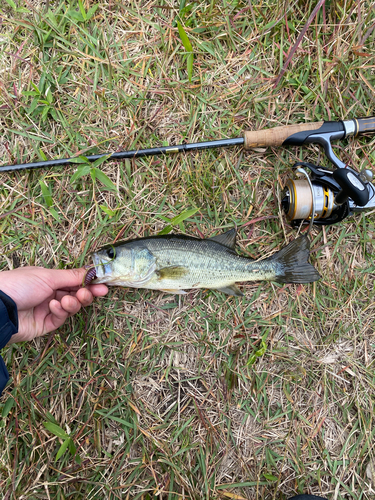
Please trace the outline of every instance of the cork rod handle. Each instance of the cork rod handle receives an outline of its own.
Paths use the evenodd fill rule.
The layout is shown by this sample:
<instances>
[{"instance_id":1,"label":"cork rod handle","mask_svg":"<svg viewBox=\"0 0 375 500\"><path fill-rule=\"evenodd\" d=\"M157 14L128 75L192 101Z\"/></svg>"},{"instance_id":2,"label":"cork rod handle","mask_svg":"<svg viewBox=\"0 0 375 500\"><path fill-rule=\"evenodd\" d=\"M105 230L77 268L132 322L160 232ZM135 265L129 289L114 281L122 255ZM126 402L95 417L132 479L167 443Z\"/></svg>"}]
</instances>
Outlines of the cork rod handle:
<instances>
[{"instance_id":1,"label":"cork rod handle","mask_svg":"<svg viewBox=\"0 0 375 500\"><path fill-rule=\"evenodd\" d=\"M244 148L248 149L256 147L269 146L281 146L286 139L292 135L307 130L317 130L325 123L321 121L319 122L282 126L256 131L246 131L244 135L245 143Z\"/></svg>"}]
</instances>

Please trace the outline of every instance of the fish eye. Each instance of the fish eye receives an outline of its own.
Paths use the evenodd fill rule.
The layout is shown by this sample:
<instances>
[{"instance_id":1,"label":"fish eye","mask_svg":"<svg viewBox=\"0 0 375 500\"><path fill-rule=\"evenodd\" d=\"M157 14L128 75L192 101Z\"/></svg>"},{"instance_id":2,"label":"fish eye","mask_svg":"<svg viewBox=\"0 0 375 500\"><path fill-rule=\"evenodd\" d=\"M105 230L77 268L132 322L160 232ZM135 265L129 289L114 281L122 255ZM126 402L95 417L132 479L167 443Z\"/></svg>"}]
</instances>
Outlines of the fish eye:
<instances>
[{"instance_id":1,"label":"fish eye","mask_svg":"<svg viewBox=\"0 0 375 500\"><path fill-rule=\"evenodd\" d=\"M107 254L110 259L113 259L115 255L115 252L113 248L112 247L107 250Z\"/></svg>"}]
</instances>

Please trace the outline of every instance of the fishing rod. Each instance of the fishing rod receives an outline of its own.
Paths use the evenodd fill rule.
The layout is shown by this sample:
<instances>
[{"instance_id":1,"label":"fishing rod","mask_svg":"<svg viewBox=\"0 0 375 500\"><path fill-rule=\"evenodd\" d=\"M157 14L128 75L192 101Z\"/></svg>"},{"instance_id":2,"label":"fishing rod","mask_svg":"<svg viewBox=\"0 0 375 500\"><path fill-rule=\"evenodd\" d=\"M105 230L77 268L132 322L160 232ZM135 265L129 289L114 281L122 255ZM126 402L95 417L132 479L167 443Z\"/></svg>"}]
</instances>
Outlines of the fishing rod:
<instances>
[{"instance_id":1,"label":"fishing rod","mask_svg":"<svg viewBox=\"0 0 375 500\"><path fill-rule=\"evenodd\" d=\"M327 157L336 168L334 171L309 163L298 163L294 166L306 178L287 181L282 204L288 218L296 224L309 220L317 224L327 225L339 222L354 212L375 208L375 189L371 183L373 176L371 170L357 171L349 167L334 154L331 142L349 137L375 132L375 116L341 121L325 121L282 126L256 131L245 131L244 137L177 145L93 155L86 157L91 162L106 156L111 160L118 160L170 154L207 149L237 146L243 146L246 151L257 147L298 146L317 143L322 146ZM75 158L64 158L38 162L13 165L0 166L0 172L60 166L75 162Z\"/></svg>"}]
</instances>

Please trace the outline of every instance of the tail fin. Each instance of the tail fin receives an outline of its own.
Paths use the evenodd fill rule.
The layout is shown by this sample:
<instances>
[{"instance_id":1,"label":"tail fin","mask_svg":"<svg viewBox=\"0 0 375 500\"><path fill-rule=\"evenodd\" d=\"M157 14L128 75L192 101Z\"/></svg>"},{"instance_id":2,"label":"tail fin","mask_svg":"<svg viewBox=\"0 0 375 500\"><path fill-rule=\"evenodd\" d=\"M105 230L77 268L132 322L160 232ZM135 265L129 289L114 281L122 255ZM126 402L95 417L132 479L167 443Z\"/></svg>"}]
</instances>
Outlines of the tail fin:
<instances>
[{"instance_id":1,"label":"tail fin","mask_svg":"<svg viewBox=\"0 0 375 500\"><path fill-rule=\"evenodd\" d=\"M317 270L308 262L310 245L310 242L307 236L300 236L270 258L276 260L280 265L278 268L278 274L275 280L282 283L307 283L314 282L320 279L321 277Z\"/></svg>"}]
</instances>

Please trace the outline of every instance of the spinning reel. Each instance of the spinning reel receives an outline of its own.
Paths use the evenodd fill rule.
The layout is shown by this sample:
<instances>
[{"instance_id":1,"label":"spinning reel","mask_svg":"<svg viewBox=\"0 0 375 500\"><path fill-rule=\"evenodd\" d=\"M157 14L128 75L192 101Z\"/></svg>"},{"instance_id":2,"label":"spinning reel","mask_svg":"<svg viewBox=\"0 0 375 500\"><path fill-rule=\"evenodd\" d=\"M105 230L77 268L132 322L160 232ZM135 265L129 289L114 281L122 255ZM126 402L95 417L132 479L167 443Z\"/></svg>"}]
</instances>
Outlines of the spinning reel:
<instances>
[{"instance_id":1,"label":"spinning reel","mask_svg":"<svg viewBox=\"0 0 375 500\"><path fill-rule=\"evenodd\" d=\"M356 212L361 212L375 207L375 188L371 183L373 175L370 170L364 170L360 174L349 168L338 168L333 171L307 162L298 162L293 166L304 178L288 179L284 190L284 194L281 204L286 216L296 227L306 220L318 225L329 225L337 223Z\"/></svg>"}]
</instances>

